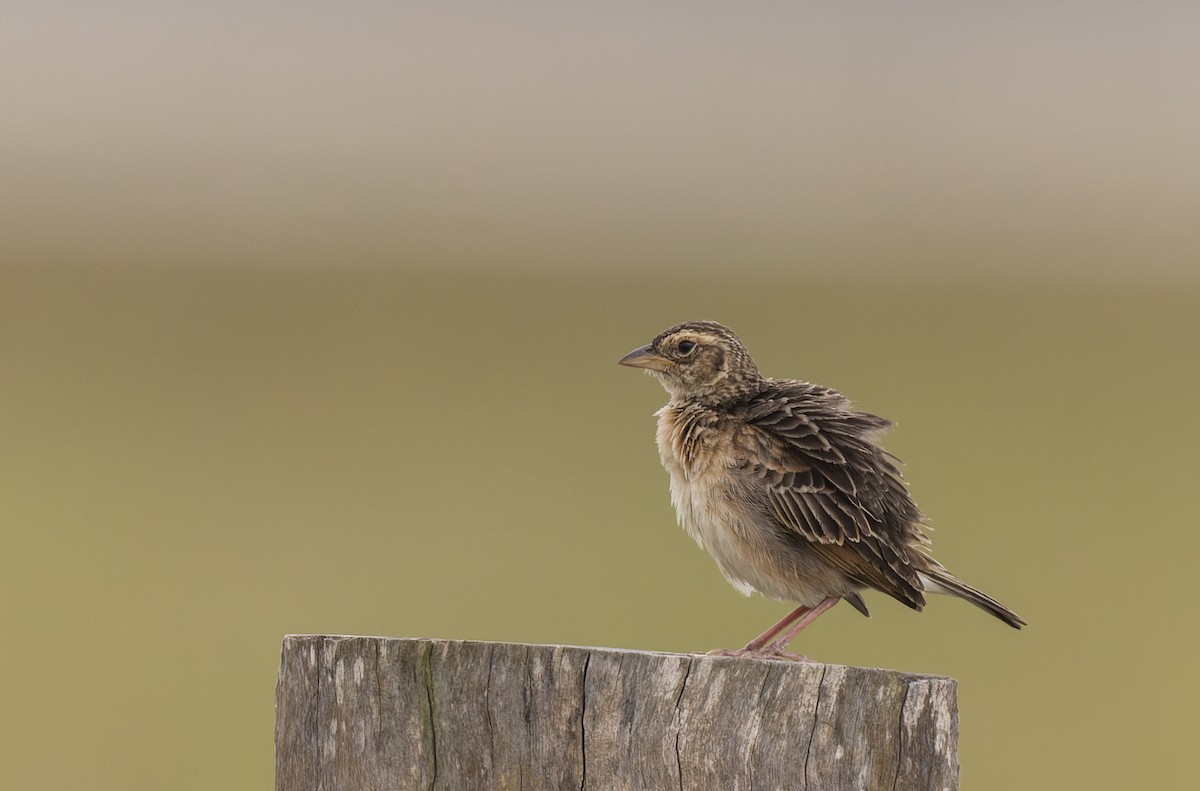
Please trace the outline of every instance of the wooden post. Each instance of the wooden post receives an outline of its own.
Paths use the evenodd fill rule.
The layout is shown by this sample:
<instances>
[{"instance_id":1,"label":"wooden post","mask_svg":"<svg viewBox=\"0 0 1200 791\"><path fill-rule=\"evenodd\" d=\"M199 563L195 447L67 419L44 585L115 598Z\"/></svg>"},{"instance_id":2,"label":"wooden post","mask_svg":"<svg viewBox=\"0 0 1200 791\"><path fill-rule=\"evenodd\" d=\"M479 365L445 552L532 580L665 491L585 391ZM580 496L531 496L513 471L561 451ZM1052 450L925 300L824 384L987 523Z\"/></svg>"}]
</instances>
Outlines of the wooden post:
<instances>
[{"instance_id":1,"label":"wooden post","mask_svg":"<svg viewBox=\"0 0 1200 791\"><path fill-rule=\"evenodd\" d=\"M304 635L285 637L276 696L276 791L542 789L729 791L737 789L893 789L911 791L958 789L956 684L952 679L854 667L576 647L415 639Z\"/></svg>"}]
</instances>

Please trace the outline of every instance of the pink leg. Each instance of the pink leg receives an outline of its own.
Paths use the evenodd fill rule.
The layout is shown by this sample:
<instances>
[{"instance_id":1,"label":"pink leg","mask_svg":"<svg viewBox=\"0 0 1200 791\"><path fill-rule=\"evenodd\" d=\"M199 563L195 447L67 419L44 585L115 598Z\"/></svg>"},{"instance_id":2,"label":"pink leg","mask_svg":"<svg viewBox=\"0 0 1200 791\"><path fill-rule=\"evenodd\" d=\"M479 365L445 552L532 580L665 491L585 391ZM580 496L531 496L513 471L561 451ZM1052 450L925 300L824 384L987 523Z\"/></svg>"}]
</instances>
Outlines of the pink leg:
<instances>
[{"instance_id":1,"label":"pink leg","mask_svg":"<svg viewBox=\"0 0 1200 791\"><path fill-rule=\"evenodd\" d=\"M723 649L713 650L710 654L735 657L747 656L766 658L789 659L799 661L806 661L806 657L786 652L786 647L800 632L837 603L841 597L828 597L812 608L801 606L791 612L741 649L735 651Z\"/></svg>"},{"instance_id":2,"label":"pink leg","mask_svg":"<svg viewBox=\"0 0 1200 791\"><path fill-rule=\"evenodd\" d=\"M808 611L798 620L782 635L764 647L764 653L777 654L783 655L788 644L802 631L822 614L830 609L840 601L840 597L832 596L823 600L815 607Z\"/></svg>"},{"instance_id":3,"label":"pink leg","mask_svg":"<svg viewBox=\"0 0 1200 791\"><path fill-rule=\"evenodd\" d=\"M759 650L769 643L773 638L797 620L809 612L811 608L799 606L785 616L747 644L741 651L746 652L754 652Z\"/></svg>"}]
</instances>

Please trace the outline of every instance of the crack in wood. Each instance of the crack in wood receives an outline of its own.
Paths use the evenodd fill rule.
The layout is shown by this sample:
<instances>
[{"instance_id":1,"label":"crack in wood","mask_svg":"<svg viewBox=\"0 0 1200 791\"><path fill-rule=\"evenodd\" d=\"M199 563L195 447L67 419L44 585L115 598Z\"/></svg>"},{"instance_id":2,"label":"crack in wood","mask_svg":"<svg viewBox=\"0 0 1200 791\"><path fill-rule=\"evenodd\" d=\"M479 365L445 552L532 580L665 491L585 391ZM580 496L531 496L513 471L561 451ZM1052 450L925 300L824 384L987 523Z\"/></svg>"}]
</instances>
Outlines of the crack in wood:
<instances>
[{"instance_id":1,"label":"crack in wood","mask_svg":"<svg viewBox=\"0 0 1200 791\"><path fill-rule=\"evenodd\" d=\"M823 693L828 666L822 666L821 676L817 686L816 699L813 711L813 721L806 750L804 768L805 789L810 788L809 773L809 768L811 763L813 746L819 725L821 697Z\"/></svg>"},{"instance_id":2,"label":"crack in wood","mask_svg":"<svg viewBox=\"0 0 1200 791\"><path fill-rule=\"evenodd\" d=\"M898 791L898 784L903 767L904 753L904 730L905 720L908 698L911 693L914 684L911 682L905 685L904 697L901 701L897 721L896 770L892 785L893 791Z\"/></svg>"},{"instance_id":3,"label":"crack in wood","mask_svg":"<svg viewBox=\"0 0 1200 791\"><path fill-rule=\"evenodd\" d=\"M680 791L684 791L683 769L680 742L684 727L682 703L694 662L693 658L689 655L684 675L680 685L680 689L675 701L677 724L674 744L677 774Z\"/></svg>"},{"instance_id":4,"label":"crack in wood","mask_svg":"<svg viewBox=\"0 0 1200 791\"><path fill-rule=\"evenodd\" d=\"M429 785L429 791L434 791L437 783L438 773L438 743L436 729L436 719L433 688L434 684L433 663L433 651L432 646L428 646L423 656L423 671L424 689L428 713L428 732L430 744L429 753L431 757L431 775Z\"/></svg>"}]
</instances>

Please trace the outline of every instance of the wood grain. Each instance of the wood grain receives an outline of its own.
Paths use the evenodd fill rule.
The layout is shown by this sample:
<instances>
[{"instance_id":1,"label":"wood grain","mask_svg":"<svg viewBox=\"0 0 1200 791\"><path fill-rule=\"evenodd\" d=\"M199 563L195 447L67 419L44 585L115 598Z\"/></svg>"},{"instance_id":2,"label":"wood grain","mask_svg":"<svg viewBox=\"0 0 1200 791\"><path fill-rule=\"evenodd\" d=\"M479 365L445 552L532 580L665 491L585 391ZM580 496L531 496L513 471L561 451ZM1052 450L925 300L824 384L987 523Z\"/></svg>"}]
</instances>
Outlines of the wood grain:
<instances>
[{"instance_id":1,"label":"wood grain","mask_svg":"<svg viewBox=\"0 0 1200 791\"><path fill-rule=\"evenodd\" d=\"M276 700L276 791L384 789L466 791L473 789L572 789L762 790L766 789L951 791L958 788L956 683L951 679L856 667L561 646L366 637L301 635L285 637Z\"/></svg>"}]
</instances>

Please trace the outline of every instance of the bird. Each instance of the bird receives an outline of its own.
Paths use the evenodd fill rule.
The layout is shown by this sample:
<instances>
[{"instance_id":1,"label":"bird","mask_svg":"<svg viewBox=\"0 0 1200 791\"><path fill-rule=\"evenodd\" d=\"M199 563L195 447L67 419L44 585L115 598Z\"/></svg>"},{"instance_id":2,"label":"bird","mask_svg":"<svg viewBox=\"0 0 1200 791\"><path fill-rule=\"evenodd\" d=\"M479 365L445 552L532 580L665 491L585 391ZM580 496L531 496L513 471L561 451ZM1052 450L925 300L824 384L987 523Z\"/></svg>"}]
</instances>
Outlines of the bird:
<instances>
[{"instance_id":1,"label":"bird","mask_svg":"<svg viewBox=\"0 0 1200 791\"><path fill-rule=\"evenodd\" d=\"M805 381L764 377L739 337L729 328L715 321L690 321L674 325L618 360L621 365L643 369L657 379L671 398L657 413L656 439L661 461L669 475L671 499L680 525L715 561L722 575L739 591L797 604L796 608L741 649L709 652L730 656L806 660L786 650L798 633L843 599L866 617L870 615L862 591L879 590L918 612L926 606L925 593L949 594L971 603L1018 630L1027 622L1001 603L958 578L931 556L926 519L911 497L898 459L880 445L880 436L894 424L890 420L856 409L840 391Z\"/></svg>"}]
</instances>

